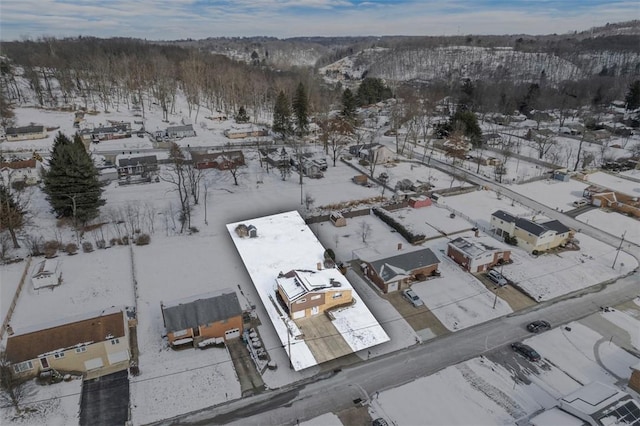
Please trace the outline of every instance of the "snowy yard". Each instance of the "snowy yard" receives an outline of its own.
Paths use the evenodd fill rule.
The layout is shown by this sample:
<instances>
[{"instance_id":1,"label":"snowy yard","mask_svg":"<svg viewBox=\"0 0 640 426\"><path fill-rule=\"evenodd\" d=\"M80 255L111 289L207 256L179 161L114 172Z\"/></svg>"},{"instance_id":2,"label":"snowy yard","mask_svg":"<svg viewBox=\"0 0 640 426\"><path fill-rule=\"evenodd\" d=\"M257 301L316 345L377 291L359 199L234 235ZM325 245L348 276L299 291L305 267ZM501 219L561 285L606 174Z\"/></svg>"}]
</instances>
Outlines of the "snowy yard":
<instances>
[{"instance_id":1,"label":"snowy yard","mask_svg":"<svg viewBox=\"0 0 640 426\"><path fill-rule=\"evenodd\" d=\"M579 241L580 250L545 254L535 257L521 250L513 250L512 255L513 264L504 267L503 273L506 277L514 282L534 299L539 301L547 300L609 280L628 273L638 266L638 262L630 255L620 251L614 270L612 267L616 253L616 249L583 234L577 233L576 237Z\"/></svg>"},{"instance_id":2,"label":"snowy yard","mask_svg":"<svg viewBox=\"0 0 640 426\"><path fill-rule=\"evenodd\" d=\"M640 220L635 219L620 213L599 209L594 209L580 215L576 218L584 223L598 228L615 236L621 236L625 233L625 240L632 242L636 244L640 244Z\"/></svg>"},{"instance_id":3,"label":"snowy yard","mask_svg":"<svg viewBox=\"0 0 640 426\"><path fill-rule=\"evenodd\" d=\"M588 184L572 179L567 182L563 182L551 179L547 179L520 185L512 185L508 188L529 198L539 202L549 207L562 211L567 211L575 208L572 203L576 200L583 198L583 191L588 185Z\"/></svg>"}]
</instances>

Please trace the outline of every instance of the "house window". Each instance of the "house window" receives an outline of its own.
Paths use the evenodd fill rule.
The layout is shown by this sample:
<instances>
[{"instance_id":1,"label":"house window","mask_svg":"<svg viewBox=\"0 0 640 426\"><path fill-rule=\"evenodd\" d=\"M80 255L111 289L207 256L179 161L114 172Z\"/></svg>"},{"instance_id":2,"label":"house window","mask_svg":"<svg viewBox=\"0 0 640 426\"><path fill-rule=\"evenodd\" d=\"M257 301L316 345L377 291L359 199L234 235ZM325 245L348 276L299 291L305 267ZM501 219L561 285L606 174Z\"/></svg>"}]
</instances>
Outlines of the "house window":
<instances>
[{"instance_id":1,"label":"house window","mask_svg":"<svg viewBox=\"0 0 640 426\"><path fill-rule=\"evenodd\" d=\"M19 373L33 369L33 366L32 361L27 361L20 363L13 366L15 373Z\"/></svg>"},{"instance_id":2,"label":"house window","mask_svg":"<svg viewBox=\"0 0 640 426\"><path fill-rule=\"evenodd\" d=\"M58 352L54 354L54 359L59 359L64 358L65 354L64 352Z\"/></svg>"},{"instance_id":3,"label":"house window","mask_svg":"<svg viewBox=\"0 0 640 426\"><path fill-rule=\"evenodd\" d=\"M78 353L82 353L87 351L87 348L84 346L80 347L79 347L75 349L75 352Z\"/></svg>"},{"instance_id":4,"label":"house window","mask_svg":"<svg viewBox=\"0 0 640 426\"><path fill-rule=\"evenodd\" d=\"M313 295L311 298L311 300L317 300L321 298L321 295Z\"/></svg>"},{"instance_id":5,"label":"house window","mask_svg":"<svg viewBox=\"0 0 640 426\"><path fill-rule=\"evenodd\" d=\"M297 304L301 304L306 302L306 298L302 298L304 299L301 299L296 302Z\"/></svg>"},{"instance_id":6,"label":"house window","mask_svg":"<svg viewBox=\"0 0 640 426\"><path fill-rule=\"evenodd\" d=\"M334 299L340 298L342 297L342 293L334 293L332 297Z\"/></svg>"},{"instance_id":7,"label":"house window","mask_svg":"<svg viewBox=\"0 0 640 426\"><path fill-rule=\"evenodd\" d=\"M116 339L112 339L111 342L112 345L115 345L120 343L119 338L114 338Z\"/></svg>"}]
</instances>

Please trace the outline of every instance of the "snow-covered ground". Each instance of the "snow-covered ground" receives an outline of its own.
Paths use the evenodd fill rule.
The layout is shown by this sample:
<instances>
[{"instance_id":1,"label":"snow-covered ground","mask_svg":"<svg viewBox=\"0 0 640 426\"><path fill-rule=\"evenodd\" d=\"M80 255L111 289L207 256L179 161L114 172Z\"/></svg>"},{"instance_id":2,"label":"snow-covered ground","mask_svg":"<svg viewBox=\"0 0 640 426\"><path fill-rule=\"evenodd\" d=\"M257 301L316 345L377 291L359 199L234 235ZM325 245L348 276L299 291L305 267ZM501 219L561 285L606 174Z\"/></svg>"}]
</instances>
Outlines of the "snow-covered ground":
<instances>
[{"instance_id":1,"label":"snow-covered ground","mask_svg":"<svg viewBox=\"0 0 640 426\"><path fill-rule=\"evenodd\" d=\"M625 240L640 244L640 221L633 218L617 212L600 209L595 209L577 216L577 219L589 225L594 226L615 236L620 236L625 235Z\"/></svg>"},{"instance_id":2,"label":"snow-covered ground","mask_svg":"<svg viewBox=\"0 0 640 426\"><path fill-rule=\"evenodd\" d=\"M603 172L597 172L586 175L587 181L611 190L625 194L632 197L640 197L640 185L639 183L625 178L619 175L614 175Z\"/></svg>"},{"instance_id":3,"label":"snow-covered ground","mask_svg":"<svg viewBox=\"0 0 640 426\"><path fill-rule=\"evenodd\" d=\"M547 206L563 211L567 211L575 208L572 203L577 200L583 198L583 190L590 185L573 179L566 182L550 179L543 180L519 185L510 185L509 189L526 196Z\"/></svg>"},{"instance_id":4,"label":"snow-covered ground","mask_svg":"<svg viewBox=\"0 0 640 426\"><path fill-rule=\"evenodd\" d=\"M389 424L423 424L427 418L429 424L470 425L513 424L540 412L544 409L549 410L557 404L557 399L577 390L583 385L596 381L615 386L621 378L628 380L630 368L638 363L639 359L610 341L607 336L603 336L578 322L573 322L564 327L551 330L523 341L543 355L538 368L532 369L520 367L515 371L491 360L492 355L479 357L447 368L433 375L418 379L405 385L381 392L372 398L369 410L373 417L384 417ZM611 321L631 332L637 333L640 322L619 311L603 313L603 320ZM517 374L526 374L526 383L517 378ZM562 419L563 424L581 424L566 422L575 418ZM561 419L555 412L555 420Z\"/></svg>"},{"instance_id":5,"label":"snow-covered ground","mask_svg":"<svg viewBox=\"0 0 640 426\"><path fill-rule=\"evenodd\" d=\"M235 288L244 307L255 304L259 318L268 316L224 225L296 209L304 216L354 200L364 200L381 195L381 188L365 188L349 181L358 172L340 162L328 168L323 179L305 179L302 189L295 175L284 182L278 172L261 170L256 152L246 151L248 166L241 171L237 187L228 172L208 171L207 212L203 195L193 210L192 225L200 231L189 235L177 233L177 198L168 182L126 186L110 183L104 194L108 204L102 209L106 241L118 235L117 215L133 208L141 213L142 228L151 234L151 245L132 248L138 289L138 336L141 375L131 378L132 423L144 424L240 397L240 387L226 349L172 351L167 347L159 304L228 287ZM563 395L579 386L554 366L539 375L540 386L515 384L506 369L481 357L400 388L381 393L373 405L379 404L379 415L403 424L416 424L428 417L439 423L476 424L513 423L518 417L549 405L548 387ZM36 290L27 282L11 322L14 331L113 306L134 304L130 247L116 246L109 249L69 256L61 254L64 282L53 290ZM620 252L615 270L611 270L615 249L579 234L581 250L534 258L514 248L514 264L505 266L504 273L536 297L547 299L603 281L635 268L637 261ZM494 310L494 294L443 255L446 237L427 242L441 260L442 277L417 284L413 287L442 323L451 330L464 328L512 312L508 305L498 297ZM448 210L436 206L399 212L412 226L452 233L477 225L488 228L490 215L499 208L521 216L532 212L491 191L481 190L440 200L470 219L450 218ZM373 215L348 219L346 227L338 228L326 222L309 226L324 246L334 249L339 260L353 260L361 250L392 251L405 240ZM370 349L375 357L414 344L419 337L395 309L352 270L346 275L391 340ZM34 400L54 402L21 424L72 424L78 421L79 381L37 389ZM76 237L68 227L59 227L42 193L37 190L30 199L31 224L26 233L71 243ZM553 207L565 210L585 184L541 181L513 188ZM392 182L406 178L433 183L437 189L464 184L435 169L401 162L394 167L377 169L388 172ZM184 147L220 145L230 142L222 133L234 122L208 120L210 112L202 110L194 127L199 136L178 141ZM18 126L36 122L72 134L73 113L17 108ZM5 315L26 262L2 266L0 273L0 314ZM553 330L531 340L545 358L585 356L586 346L578 354L565 351L560 330ZM285 367L265 372L263 378L268 388L280 387L319 372L315 367L297 372ZM271 357L282 367L289 361L273 326L264 323L258 328ZM149 139L135 137L91 145L91 150L130 151L152 148ZM183 104L166 124L155 105L146 113L145 128L150 131L181 124L187 114ZM43 141L1 142L0 151L13 152L49 151L56 131ZM602 345L599 353L610 371L622 372L631 359L613 346ZM108 120L142 120L123 108L119 111L84 116L95 126ZM588 378L610 379L606 371L585 363L575 364L576 373ZM631 332L637 325L617 312L606 319ZM482 392L487 382L509 396L495 401ZM509 160L508 169L535 173L535 165ZM572 335L593 343L600 338L576 326ZM340 424L336 417L329 415L310 420L307 424ZM308 213L301 201L307 194L316 199ZM89 232L82 237L91 243L101 236ZM362 235L363 223L371 228L365 239ZM552 344L543 343L546 336L559 340ZM414 399L415 412L406 409ZM453 399L458 406L446 410ZM560 141L565 147L576 140Z\"/></svg>"}]
</instances>

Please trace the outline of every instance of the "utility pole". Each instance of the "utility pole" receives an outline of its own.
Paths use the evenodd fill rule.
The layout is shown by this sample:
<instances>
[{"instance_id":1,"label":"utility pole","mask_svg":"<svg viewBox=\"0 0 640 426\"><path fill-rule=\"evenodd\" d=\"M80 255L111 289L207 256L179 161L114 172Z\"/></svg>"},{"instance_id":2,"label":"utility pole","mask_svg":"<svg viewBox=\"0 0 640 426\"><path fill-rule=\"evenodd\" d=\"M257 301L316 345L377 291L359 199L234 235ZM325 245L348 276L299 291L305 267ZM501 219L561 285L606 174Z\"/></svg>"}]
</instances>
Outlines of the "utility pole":
<instances>
[{"instance_id":1,"label":"utility pole","mask_svg":"<svg viewBox=\"0 0 640 426\"><path fill-rule=\"evenodd\" d=\"M626 230L622 235L622 237L619 245L616 252L613 263L611 268L614 269L618 256L623 244L626 233Z\"/></svg>"}]
</instances>

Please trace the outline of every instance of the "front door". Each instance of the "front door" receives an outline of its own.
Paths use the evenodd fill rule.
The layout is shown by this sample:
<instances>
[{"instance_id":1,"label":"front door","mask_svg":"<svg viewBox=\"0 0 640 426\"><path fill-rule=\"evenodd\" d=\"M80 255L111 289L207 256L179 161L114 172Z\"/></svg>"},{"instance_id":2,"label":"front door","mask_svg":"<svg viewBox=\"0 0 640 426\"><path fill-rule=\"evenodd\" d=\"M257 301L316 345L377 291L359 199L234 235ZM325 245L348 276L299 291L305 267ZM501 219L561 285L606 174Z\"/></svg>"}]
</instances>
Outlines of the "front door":
<instances>
[{"instance_id":1,"label":"front door","mask_svg":"<svg viewBox=\"0 0 640 426\"><path fill-rule=\"evenodd\" d=\"M47 358L40 358L40 361L43 369L47 369L49 368L49 364Z\"/></svg>"}]
</instances>

